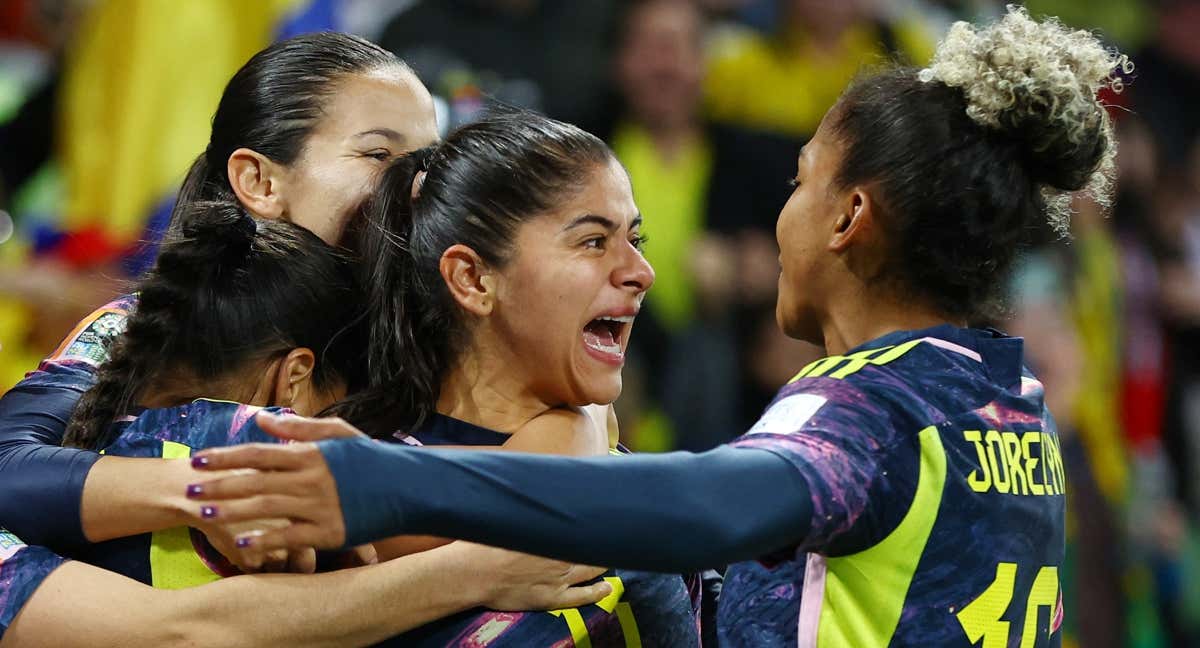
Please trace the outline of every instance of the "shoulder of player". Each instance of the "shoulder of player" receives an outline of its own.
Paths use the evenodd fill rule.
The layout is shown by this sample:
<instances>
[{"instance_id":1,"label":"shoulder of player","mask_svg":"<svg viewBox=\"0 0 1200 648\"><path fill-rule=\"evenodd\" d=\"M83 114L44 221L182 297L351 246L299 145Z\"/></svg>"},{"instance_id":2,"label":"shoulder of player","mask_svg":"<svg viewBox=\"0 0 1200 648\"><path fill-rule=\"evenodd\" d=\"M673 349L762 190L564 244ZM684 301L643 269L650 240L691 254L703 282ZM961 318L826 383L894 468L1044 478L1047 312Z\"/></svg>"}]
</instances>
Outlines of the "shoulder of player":
<instances>
[{"instance_id":1,"label":"shoulder of player","mask_svg":"<svg viewBox=\"0 0 1200 648\"><path fill-rule=\"evenodd\" d=\"M780 395L805 392L822 394L829 402L851 405L867 400L876 401L882 398L899 398L908 402L919 397L922 383L933 377L943 379L958 369L964 368L969 359L942 349L923 338L908 341L902 344L869 349L843 356L829 356L813 362L806 366L780 391Z\"/></svg>"},{"instance_id":2,"label":"shoulder of player","mask_svg":"<svg viewBox=\"0 0 1200 648\"><path fill-rule=\"evenodd\" d=\"M780 426L796 431L802 429L858 427L868 424L872 427L890 426L911 415L915 408L923 411L922 374L943 372L944 367L932 365L944 362L918 348L925 345L914 345L910 352L911 358L896 358L891 362L875 365L869 363L847 364L844 359L828 359L823 371L818 364L816 370L796 377L779 391L752 432Z\"/></svg>"},{"instance_id":3,"label":"shoulder of player","mask_svg":"<svg viewBox=\"0 0 1200 648\"><path fill-rule=\"evenodd\" d=\"M608 443L607 430L600 428L595 418L582 408L572 407L562 407L549 409L530 420L512 435L503 447L512 450L549 454L582 455L601 454L607 451Z\"/></svg>"},{"instance_id":4,"label":"shoulder of player","mask_svg":"<svg viewBox=\"0 0 1200 648\"><path fill-rule=\"evenodd\" d=\"M152 439L155 443L169 442L196 449L254 442L278 442L275 438L265 433L254 422L254 416L261 408L228 401L198 399L190 403L180 406L145 410L123 430L120 439L127 442L139 439ZM270 410L279 411L277 407Z\"/></svg>"},{"instance_id":5,"label":"shoulder of player","mask_svg":"<svg viewBox=\"0 0 1200 648\"><path fill-rule=\"evenodd\" d=\"M2 562L26 546L22 540L10 532L0 527L0 562Z\"/></svg>"},{"instance_id":6,"label":"shoulder of player","mask_svg":"<svg viewBox=\"0 0 1200 648\"><path fill-rule=\"evenodd\" d=\"M79 321L72 331L67 335L54 352L42 361L39 369L45 371L55 366L73 366L82 367L89 371L94 371L108 356L108 346L114 338L122 333L129 315L136 305L136 295L123 295L98 308Z\"/></svg>"}]
</instances>

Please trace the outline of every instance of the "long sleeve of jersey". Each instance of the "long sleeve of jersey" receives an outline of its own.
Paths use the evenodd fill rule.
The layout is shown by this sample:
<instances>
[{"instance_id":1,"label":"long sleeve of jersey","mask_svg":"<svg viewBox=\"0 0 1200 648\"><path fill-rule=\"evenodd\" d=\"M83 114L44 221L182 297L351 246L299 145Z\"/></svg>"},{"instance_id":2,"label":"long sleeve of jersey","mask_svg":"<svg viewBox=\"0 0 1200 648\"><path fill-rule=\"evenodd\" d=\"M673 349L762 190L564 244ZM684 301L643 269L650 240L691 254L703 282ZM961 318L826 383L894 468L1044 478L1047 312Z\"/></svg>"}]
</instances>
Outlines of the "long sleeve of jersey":
<instances>
[{"instance_id":1,"label":"long sleeve of jersey","mask_svg":"<svg viewBox=\"0 0 1200 648\"><path fill-rule=\"evenodd\" d=\"M72 412L79 399L94 383L97 367L106 359L109 344L123 330L126 319L135 302L133 296L122 296L85 317L50 357L0 399L0 525L32 545L70 548L86 542L81 523L80 510L85 480L99 455L93 452L60 447Z\"/></svg>"},{"instance_id":2,"label":"long sleeve of jersey","mask_svg":"<svg viewBox=\"0 0 1200 648\"><path fill-rule=\"evenodd\" d=\"M42 369L31 374L0 398L0 525L33 544L68 547L85 541L80 518L80 505L87 473L100 456L95 452L59 447L75 404L92 383L94 368L88 365L72 365L44 363Z\"/></svg>"},{"instance_id":3,"label":"long sleeve of jersey","mask_svg":"<svg viewBox=\"0 0 1200 648\"><path fill-rule=\"evenodd\" d=\"M390 446L364 440L341 440L319 444L337 483L350 545L396 534L428 534L465 539L576 562L634 569L683 572L748 559L797 544L809 530L812 506L807 487L792 465L772 451L726 447L707 452L581 459L485 452L446 452Z\"/></svg>"}]
</instances>

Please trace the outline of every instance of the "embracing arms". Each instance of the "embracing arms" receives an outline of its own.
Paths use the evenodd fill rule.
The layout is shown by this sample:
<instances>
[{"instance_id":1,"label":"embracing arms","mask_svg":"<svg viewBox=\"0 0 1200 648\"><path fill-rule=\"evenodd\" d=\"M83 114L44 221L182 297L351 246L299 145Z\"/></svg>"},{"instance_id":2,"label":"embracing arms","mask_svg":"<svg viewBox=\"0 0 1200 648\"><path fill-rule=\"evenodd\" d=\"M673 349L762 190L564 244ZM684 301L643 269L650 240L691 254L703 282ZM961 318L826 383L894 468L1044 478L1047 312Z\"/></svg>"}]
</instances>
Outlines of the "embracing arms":
<instances>
[{"instance_id":1,"label":"embracing arms","mask_svg":"<svg viewBox=\"0 0 1200 648\"><path fill-rule=\"evenodd\" d=\"M291 518L291 527L258 533L249 538L258 550L306 544L330 548L400 533L424 533L472 540L560 558L636 569L684 571L756 557L800 542L807 532L813 506L806 483L786 460L767 450L723 447L706 453L578 459L483 452L437 452L351 439L285 446L252 445L208 451L196 461L211 468L255 468L265 472L208 482L194 507L215 506L218 519L229 521L265 516ZM312 426L345 425L334 421L310 421Z\"/></svg>"},{"instance_id":2,"label":"embracing arms","mask_svg":"<svg viewBox=\"0 0 1200 648\"><path fill-rule=\"evenodd\" d=\"M479 604L500 609L545 609L577 606L596 601L609 593L611 587L603 581L587 586L571 586L599 575L604 570L537 560L542 569L532 573L528 568L532 558L493 548L459 543L381 564L315 575L257 575L239 576L184 590L160 590L80 562L66 562L50 573L26 603L0 640L0 647L153 645L158 646L330 646L367 645Z\"/></svg>"}]
</instances>

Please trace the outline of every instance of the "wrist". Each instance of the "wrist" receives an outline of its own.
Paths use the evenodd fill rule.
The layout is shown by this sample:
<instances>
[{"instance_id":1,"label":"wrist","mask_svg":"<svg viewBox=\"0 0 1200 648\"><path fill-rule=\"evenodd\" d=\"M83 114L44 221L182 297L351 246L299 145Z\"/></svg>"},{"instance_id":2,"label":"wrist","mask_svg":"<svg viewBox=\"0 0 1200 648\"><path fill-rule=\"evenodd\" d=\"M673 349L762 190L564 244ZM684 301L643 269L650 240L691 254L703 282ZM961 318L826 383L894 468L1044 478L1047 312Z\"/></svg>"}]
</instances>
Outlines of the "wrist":
<instances>
[{"instance_id":1,"label":"wrist","mask_svg":"<svg viewBox=\"0 0 1200 648\"><path fill-rule=\"evenodd\" d=\"M94 542L186 525L190 519L189 501L186 496L187 485L197 478L188 461L183 459L153 459L104 457L93 466L85 484L80 514L84 532L89 541Z\"/></svg>"},{"instance_id":2,"label":"wrist","mask_svg":"<svg viewBox=\"0 0 1200 648\"><path fill-rule=\"evenodd\" d=\"M187 525L195 518L189 514L196 504L187 498L187 487L204 476L198 476L187 459L161 459L146 467L145 479L142 484L145 492L140 497L140 506L145 509L148 520L154 520L156 530Z\"/></svg>"},{"instance_id":3,"label":"wrist","mask_svg":"<svg viewBox=\"0 0 1200 648\"><path fill-rule=\"evenodd\" d=\"M494 600L500 591L500 580L494 572L490 561L481 556L484 547L463 541L458 541L424 553L430 556L437 555L436 568L443 582L454 586L448 588L451 602L464 609L481 606L487 606L488 602Z\"/></svg>"}]
</instances>

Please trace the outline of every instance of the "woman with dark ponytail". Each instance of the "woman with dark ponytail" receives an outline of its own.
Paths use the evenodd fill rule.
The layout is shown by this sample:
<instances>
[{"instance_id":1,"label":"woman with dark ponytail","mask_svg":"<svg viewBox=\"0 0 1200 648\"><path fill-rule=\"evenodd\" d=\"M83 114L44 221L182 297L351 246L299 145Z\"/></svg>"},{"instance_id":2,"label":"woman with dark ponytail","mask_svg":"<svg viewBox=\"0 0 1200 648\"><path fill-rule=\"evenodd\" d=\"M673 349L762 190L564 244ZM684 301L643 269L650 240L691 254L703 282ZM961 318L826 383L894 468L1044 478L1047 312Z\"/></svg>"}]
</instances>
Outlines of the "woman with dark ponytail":
<instances>
[{"instance_id":1,"label":"woman with dark ponytail","mask_svg":"<svg viewBox=\"0 0 1200 648\"><path fill-rule=\"evenodd\" d=\"M607 425L591 417L587 405L612 403L620 393L624 353L641 301L655 276L642 254L641 222L626 173L605 143L578 128L527 112L500 111L451 133L444 141L393 162L367 206L360 241L363 281L370 293L369 387L334 406L333 411L386 441L429 447L496 447L530 453L587 456L611 453ZM681 576L619 570L607 577L619 593L608 602L572 610L577 620L546 614L526 614L510 622L494 612L443 620L397 638L402 645L453 646L477 628L492 628L489 647L547 646L586 641L593 646L698 646L697 611ZM382 560L448 541L400 536L374 543ZM611 524L622 524L619 510L606 515Z\"/></svg>"},{"instance_id":2,"label":"woman with dark ponytail","mask_svg":"<svg viewBox=\"0 0 1200 648\"><path fill-rule=\"evenodd\" d=\"M192 515L215 505L229 522L263 516L265 499L289 502L269 511L290 518L291 526L246 536L257 551L301 544L333 547L402 532L464 538L568 559L636 568L678 571L731 563L717 621L723 644L742 646L1059 646L1064 613L1059 579L1064 560L1065 488L1063 460L1042 385L1023 365L1022 340L973 326L994 312L1016 253L1040 230L1066 231L1070 194L1081 190L1106 201L1116 142L1099 90L1118 89L1129 62L1085 31L1070 31L1054 19L1038 20L1012 6L1001 20L981 28L957 22L924 70L893 68L868 75L848 87L799 156L794 191L777 224L781 266L777 320L787 335L823 345L831 355L802 368L745 436L711 452L620 458L573 459L485 453L433 453L351 439L276 446L216 449L200 456L207 469L259 468L273 471L206 481ZM292 430L339 427L327 421L293 421ZM548 275L559 260L538 248Z\"/></svg>"},{"instance_id":3,"label":"woman with dark ponytail","mask_svg":"<svg viewBox=\"0 0 1200 648\"><path fill-rule=\"evenodd\" d=\"M653 271L641 255L641 223L626 174L606 145L581 129L531 113L501 111L456 131L445 141L395 161L365 208L366 220L360 240L364 284L370 292L371 320L370 388L338 406L339 415L382 434L416 429L436 414L492 409L483 425L498 431L524 433L544 425L543 416L581 424L581 435L550 434L558 446L525 448L518 433L508 441L523 449L574 455L608 448L607 432L582 411L584 405L612 403L620 392L623 355L641 300L653 281ZM480 402L474 384L485 384L511 404L506 407Z\"/></svg>"}]
</instances>

